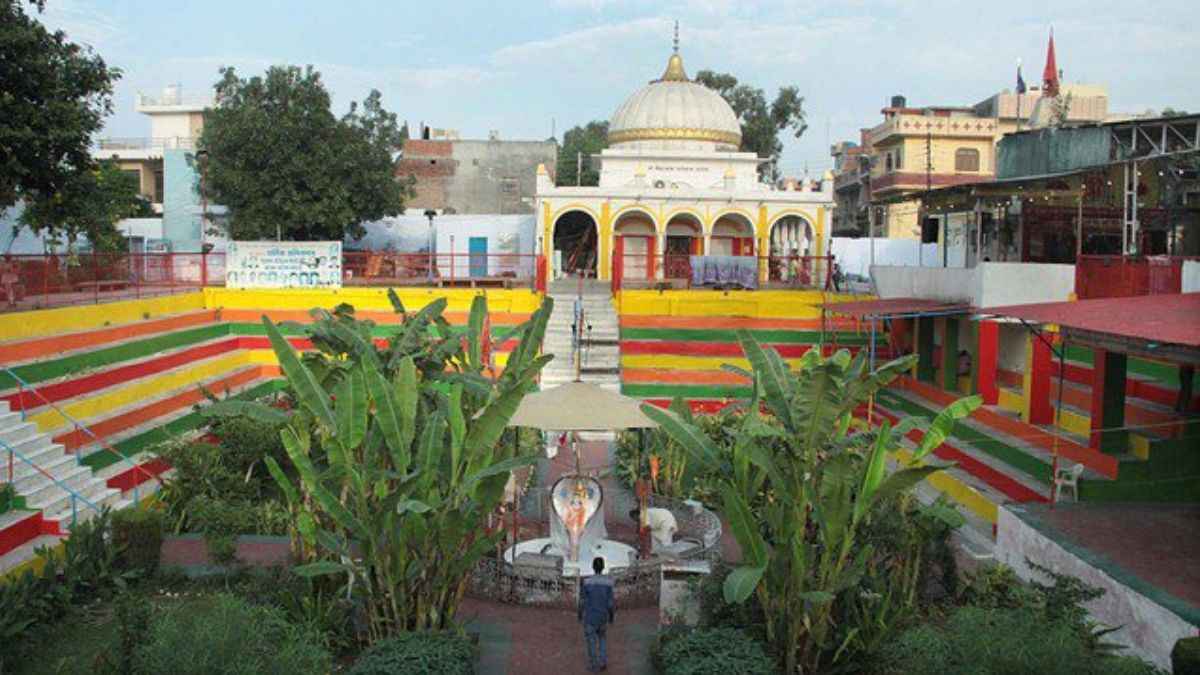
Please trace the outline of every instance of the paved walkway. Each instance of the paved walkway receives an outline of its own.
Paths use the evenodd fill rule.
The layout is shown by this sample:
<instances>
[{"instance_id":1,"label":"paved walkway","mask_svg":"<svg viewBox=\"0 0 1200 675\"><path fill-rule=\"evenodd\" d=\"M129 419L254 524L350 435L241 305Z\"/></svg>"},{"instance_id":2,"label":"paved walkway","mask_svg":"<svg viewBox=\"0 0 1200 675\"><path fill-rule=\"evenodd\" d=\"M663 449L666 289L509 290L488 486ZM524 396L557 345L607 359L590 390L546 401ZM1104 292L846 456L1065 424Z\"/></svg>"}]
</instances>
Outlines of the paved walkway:
<instances>
[{"instance_id":1,"label":"paved walkway","mask_svg":"<svg viewBox=\"0 0 1200 675\"><path fill-rule=\"evenodd\" d=\"M481 653L478 672L488 675L567 675L587 672L585 647L582 628L572 610L528 607L466 599L457 617L466 624L468 632L479 632ZM615 622L608 631L609 674L651 675L654 671L650 663L649 651L657 629L658 611L654 607L625 610L618 609Z\"/></svg>"}]
</instances>

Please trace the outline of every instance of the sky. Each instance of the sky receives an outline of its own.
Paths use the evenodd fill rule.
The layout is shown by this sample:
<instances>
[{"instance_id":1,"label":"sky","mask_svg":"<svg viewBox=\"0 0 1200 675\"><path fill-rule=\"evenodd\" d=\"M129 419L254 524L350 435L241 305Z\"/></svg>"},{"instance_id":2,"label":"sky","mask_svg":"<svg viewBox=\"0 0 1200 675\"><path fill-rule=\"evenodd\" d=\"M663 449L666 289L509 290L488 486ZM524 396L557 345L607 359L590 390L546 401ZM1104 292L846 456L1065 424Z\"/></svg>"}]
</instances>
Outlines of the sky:
<instances>
[{"instance_id":1,"label":"sky","mask_svg":"<svg viewBox=\"0 0 1200 675\"><path fill-rule=\"evenodd\" d=\"M1014 85L1018 59L1028 83L1039 83L1051 26L1065 81L1106 84L1113 113L1175 108L1200 111L1200 71L1194 64L1200 49L1200 4L1192 0L1158 0L1148 3L1065 0L978 2L971 0L837 0L832 2L705 0L557 0L402 2L343 0L164 0L47 0L43 21L98 51L108 63L122 70L104 136L135 137L149 134L149 120L132 109L136 92L155 94L168 84L181 84L185 95L209 92L223 65L249 77L277 64L313 65L321 73L339 114L374 88L382 91L385 106L412 124L458 129L464 138L484 138L494 129L505 139L543 139L594 119L607 119L627 96L661 73L670 54L673 22L679 20L681 52L689 74L705 69L727 72L774 95L779 86L796 85L804 98L809 127L800 139L786 138L781 166L786 174L820 173L831 166L830 142L859 139L859 129L876 125L890 96L901 93L911 105L971 105Z\"/></svg>"}]
</instances>

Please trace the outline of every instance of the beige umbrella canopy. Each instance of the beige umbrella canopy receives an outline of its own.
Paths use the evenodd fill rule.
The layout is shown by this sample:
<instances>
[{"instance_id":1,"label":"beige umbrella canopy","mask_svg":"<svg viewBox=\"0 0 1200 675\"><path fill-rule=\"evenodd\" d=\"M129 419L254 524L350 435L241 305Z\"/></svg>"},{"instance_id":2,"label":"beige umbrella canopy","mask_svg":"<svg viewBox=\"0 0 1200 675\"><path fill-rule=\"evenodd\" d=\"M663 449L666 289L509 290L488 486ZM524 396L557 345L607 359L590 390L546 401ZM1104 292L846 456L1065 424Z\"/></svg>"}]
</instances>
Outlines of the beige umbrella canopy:
<instances>
[{"instance_id":1,"label":"beige umbrella canopy","mask_svg":"<svg viewBox=\"0 0 1200 675\"><path fill-rule=\"evenodd\" d=\"M655 427L659 426L640 410L640 401L602 388L594 384L576 381L525 396L508 425L515 427L529 427L547 431L602 431Z\"/></svg>"}]
</instances>

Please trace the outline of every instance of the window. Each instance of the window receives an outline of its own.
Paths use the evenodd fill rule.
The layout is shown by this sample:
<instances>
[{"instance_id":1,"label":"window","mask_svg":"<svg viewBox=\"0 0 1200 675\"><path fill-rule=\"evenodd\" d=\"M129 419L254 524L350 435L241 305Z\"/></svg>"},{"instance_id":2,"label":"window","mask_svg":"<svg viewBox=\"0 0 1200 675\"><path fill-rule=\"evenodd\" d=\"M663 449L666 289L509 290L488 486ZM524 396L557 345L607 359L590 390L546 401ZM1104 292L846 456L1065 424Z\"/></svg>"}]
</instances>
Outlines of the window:
<instances>
[{"instance_id":1,"label":"window","mask_svg":"<svg viewBox=\"0 0 1200 675\"><path fill-rule=\"evenodd\" d=\"M967 148L959 148L955 154L955 170L961 172L975 172L979 171L980 159L980 155L978 150Z\"/></svg>"},{"instance_id":2,"label":"window","mask_svg":"<svg viewBox=\"0 0 1200 675\"><path fill-rule=\"evenodd\" d=\"M890 173L893 171L893 159L891 153L887 153L885 157L885 172Z\"/></svg>"}]
</instances>

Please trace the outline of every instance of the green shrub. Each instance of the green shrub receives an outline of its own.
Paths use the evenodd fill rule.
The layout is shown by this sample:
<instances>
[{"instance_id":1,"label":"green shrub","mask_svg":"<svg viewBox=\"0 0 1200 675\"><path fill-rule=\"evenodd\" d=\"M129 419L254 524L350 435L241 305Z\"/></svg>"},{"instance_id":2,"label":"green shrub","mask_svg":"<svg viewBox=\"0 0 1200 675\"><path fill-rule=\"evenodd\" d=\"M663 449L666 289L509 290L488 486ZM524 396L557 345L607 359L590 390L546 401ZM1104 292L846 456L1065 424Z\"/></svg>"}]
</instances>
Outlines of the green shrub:
<instances>
[{"instance_id":1,"label":"green shrub","mask_svg":"<svg viewBox=\"0 0 1200 675\"><path fill-rule=\"evenodd\" d=\"M775 663L767 654L761 642L750 637L743 632L732 628L701 628L680 633L670 632L663 635L654 652L654 659L658 672L664 675L772 675L778 672Z\"/></svg>"},{"instance_id":2,"label":"green shrub","mask_svg":"<svg viewBox=\"0 0 1200 675\"><path fill-rule=\"evenodd\" d=\"M16 494L15 490L11 483L0 484L0 515L12 509L24 508L24 500Z\"/></svg>"},{"instance_id":3,"label":"green shrub","mask_svg":"<svg viewBox=\"0 0 1200 675\"><path fill-rule=\"evenodd\" d=\"M472 675L475 671L476 653L470 641L463 636L447 632L405 633L382 640L364 652L349 670L347 675Z\"/></svg>"},{"instance_id":4,"label":"green shrub","mask_svg":"<svg viewBox=\"0 0 1200 675\"><path fill-rule=\"evenodd\" d=\"M711 573L702 577L699 584L701 603L702 625L712 628L730 628L741 629L754 636L761 637L765 636L765 620L761 605L756 595L752 595L745 603L730 603L725 600L723 590L724 581L732 569L724 564L718 564Z\"/></svg>"},{"instance_id":5,"label":"green shrub","mask_svg":"<svg viewBox=\"0 0 1200 675\"><path fill-rule=\"evenodd\" d=\"M257 673L287 675L316 675L331 672L332 658L319 644L319 638L309 631L290 624L280 609L253 605L230 595L215 595L185 602L156 615L145 640L135 651L134 672L147 675L163 673L182 675L236 675Z\"/></svg>"},{"instance_id":6,"label":"green shrub","mask_svg":"<svg viewBox=\"0 0 1200 675\"><path fill-rule=\"evenodd\" d=\"M146 637L150 627L153 608L145 596L132 593L124 593L116 599L115 608L119 643L116 656L117 672L124 674L133 672L136 649Z\"/></svg>"},{"instance_id":7,"label":"green shrub","mask_svg":"<svg viewBox=\"0 0 1200 675\"><path fill-rule=\"evenodd\" d=\"M1174 675L1200 675L1200 637L1179 639L1176 643L1171 654L1172 667Z\"/></svg>"},{"instance_id":8,"label":"green shrub","mask_svg":"<svg viewBox=\"0 0 1200 675\"><path fill-rule=\"evenodd\" d=\"M921 625L908 630L887 646L874 662L879 672L900 674L915 673L950 673L969 672L975 675L1003 675L1022 673L1038 673L1042 675L1149 675L1158 671L1136 658L1107 655L1093 650L1071 621L1049 619L1039 611L1032 609L987 608L968 606L953 610L943 626Z\"/></svg>"},{"instance_id":9,"label":"green shrub","mask_svg":"<svg viewBox=\"0 0 1200 675\"><path fill-rule=\"evenodd\" d=\"M120 562L124 568L138 570L146 574L153 574L158 568L163 537L163 515L161 511L146 508L134 507L115 512L113 516L112 529L113 544L120 550Z\"/></svg>"}]
</instances>

